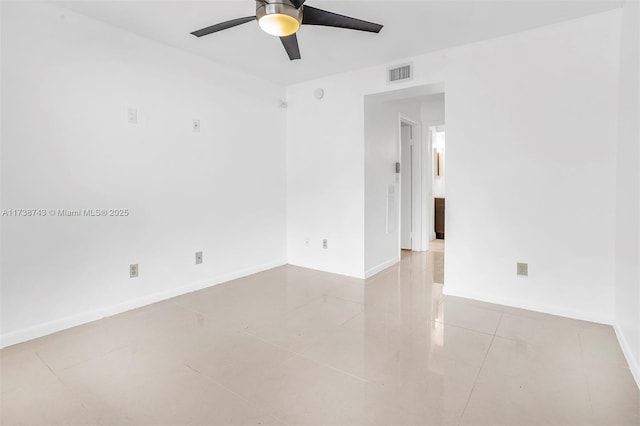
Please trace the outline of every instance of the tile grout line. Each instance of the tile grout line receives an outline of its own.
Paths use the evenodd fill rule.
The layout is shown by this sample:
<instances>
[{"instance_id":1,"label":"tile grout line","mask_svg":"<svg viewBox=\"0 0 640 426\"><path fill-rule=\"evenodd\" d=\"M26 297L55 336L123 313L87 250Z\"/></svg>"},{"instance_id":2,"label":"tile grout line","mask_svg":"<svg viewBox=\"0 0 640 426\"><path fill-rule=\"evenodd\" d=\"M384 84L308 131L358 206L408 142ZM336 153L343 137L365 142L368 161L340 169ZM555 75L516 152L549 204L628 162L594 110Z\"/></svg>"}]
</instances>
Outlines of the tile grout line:
<instances>
[{"instance_id":1,"label":"tile grout line","mask_svg":"<svg viewBox=\"0 0 640 426\"><path fill-rule=\"evenodd\" d=\"M304 351L315 344L315 343L310 344L301 351L296 351L265 339L248 331L245 331L246 334L261 341L266 344L279 348L287 352L292 356L297 356L303 358L308 361L331 369L342 374L344 374L357 380L366 383L372 383L368 380L359 376L340 369L331 365L316 360L304 354ZM363 314L361 312L349 318L335 327L341 327L348 322ZM329 332L323 333L319 340L323 339L331 334L330 330Z\"/></svg>"},{"instance_id":2,"label":"tile grout line","mask_svg":"<svg viewBox=\"0 0 640 426\"><path fill-rule=\"evenodd\" d=\"M171 300L170 303L171 303L182 309L195 314L204 316L205 317L209 318L209 316L197 310L186 306L180 303L173 300Z\"/></svg>"},{"instance_id":3,"label":"tile grout line","mask_svg":"<svg viewBox=\"0 0 640 426\"><path fill-rule=\"evenodd\" d=\"M290 350L290 352L297 356L301 357L309 361L329 368L337 372L344 374L360 381L364 383L372 383L365 378L359 376L340 369L329 364L322 362L316 360L304 354L304 350L302 352ZM345 324L363 314L364 311L354 315L338 325L337 327L343 327ZM322 339L333 333L327 332L320 338ZM310 348L313 345L309 345L306 349Z\"/></svg>"},{"instance_id":4,"label":"tile grout line","mask_svg":"<svg viewBox=\"0 0 640 426\"><path fill-rule=\"evenodd\" d=\"M81 398L77 398L77 394L74 388L63 381L61 377L51 368L36 350L34 352L37 357L51 372L59 383L72 394L74 398L91 417L93 417L89 409ZM73 367L68 367L71 368Z\"/></svg>"},{"instance_id":5,"label":"tile grout line","mask_svg":"<svg viewBox=\"0 0 640 426\"><path fill-rule=\"evenodd\" d=\"M272 414L270 410L249 400L243 396L239 394L222 383L207 375L201 372L195 368L191 366L186 363L182 363L183 366L193 371L207 380L219 386L251 406L261 411L263 411L268 415L285 426L288 423L273 414Z\"/></svg>"},{"instance_id":6,"label":"tile grout line","mask_svg":"<svg viewBox=\"0 0 640 426\"><path fill-rule=\"evenodd\" d=\"M493 332L495 333L489 333L482 331L481 331L474 329L453 324L442 321L426 319L429 321L432 321L439 324L445 325L449 327L452 327L469 331L479 333L490 336L496 336L495 331ZM501 315L500 319L503 317ZM498 325L500 321L500 320L499 320ZM500 337L502 336L497 336Z\"/></svg>"},{"instance_id":7,"label":"tile grout line","mask_svg":"<svg viewBox=\"0 0 640 426\"><path fill-rule=\"evenodd\" d=\"M354 303L359 305L366 306L364 302L360 302L342 297L334 295L332 295L333 298L346 302Z\"/></svg>"},{"instance_id":8,"label":"tile grout line","mask_svg":"<svg viewBox=\"0 0 640 426\"><path fill-rule=\"evenodd\" d=\"M587 395L589 399L589 407L593 413L593 402L591 393L589 376L585 370L584 356L584 352L582 343L582 339L580 331L577 331L576 334L577 334L580 351L580 355L581 357L580 361L582 364L581 370L583 379L585 380L586 384Z\"/></svg>"},{"instance_id":9,"label":"tile grout line","mask_svg":"<svg viewBox=\"0 0 640 426\"><path fill-rule=\"evenodd\" d=\"M461 423L468 406L477 384L478 379L484 367L487 358L495 339L497 330L498 330L503 314L501 313L499 320L492 336L491 342L483 359L483 361L479 369L477 374L466 402L459 419Z\"/></svg>"},{"instance_id":10,"label":"tile grout line","mask_svg":"<svg viewBox=\"0 0 640 426\"><path fill-rule=\"evenodd\" d=\"M305 355L301 353L295 352L291 352L295 355L308 361L316 364L322 366L326 367L336 372L343 374L359 381L366 384L373 383L365 378L359 376L352 373L347 372L340 369L331 365L316 360Z\"/></svg>"},{"instance_id":11,"label":"tile grout line","mask_svg":"<svg viewBox=\"0 0 640 426\"><path fill-rule=\"evenodd\" d=\"M117 346L103 353L91 357L70 365L66 367L61 369L60 371L66 371L80 366L96 360L104 358L112 353L132 347L133 346L129 343Z\"/></svg>"},{"instance_id":12,"label":"tile grout line","mask_svg":"<svg viewBox=\"0 0 640 426\"><path fill-rule=\"evenodd\" d=\"M277 321L280 321L288 317L293 313L322 298L325 295L320 295L313 298L289 311L286 312L282 318ZM184 305L178 302L172 300L171 303L172 303L185 310L202 316L208 319L213 319L211 316L198 310ZM252 336L258 337L246 330L246 326L241 328L233 328L234 331L243 332Z\"/></svg>"},{"instance_id":13,"label":"tile grout line","mask_svg":"<svg viewBox=\"0 0 640 426\"><path fill-rule=\"evenodd\" d=\"M60 379L60 378L56 372L51 368L41 356L38 352L37 350L34 352L37 357L51 372L59 381Z\"/></svg>"}]
</instances>

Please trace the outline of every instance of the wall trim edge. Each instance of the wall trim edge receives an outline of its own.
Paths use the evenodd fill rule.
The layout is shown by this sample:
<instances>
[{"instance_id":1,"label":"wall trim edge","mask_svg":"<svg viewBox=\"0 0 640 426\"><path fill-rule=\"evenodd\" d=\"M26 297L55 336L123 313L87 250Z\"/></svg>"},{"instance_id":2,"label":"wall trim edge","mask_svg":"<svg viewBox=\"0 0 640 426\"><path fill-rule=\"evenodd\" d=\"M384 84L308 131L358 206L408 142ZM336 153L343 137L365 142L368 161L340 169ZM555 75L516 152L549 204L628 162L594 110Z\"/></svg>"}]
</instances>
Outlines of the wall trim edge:
<instances>
[{"instance_id":1,"label":"wall trim edge","mask_svg":"<svg viewBox=\"0 0 640 426\"><path fill-rule=\"evenodd\" d=\"M373 267L365 271L365 279L367 279L400 262L400 258L399 257L395 257L379 264L379 265Z\"/></svg>"},{"instance_id":2,"label":"wall trim edge","mask_svg":"<svg viewBox=\"0 0 640 426\"><path fill-rule=\"evenodd\" d=\"M556 306L543 305L534 303L524 303L518 300L514 300L503 298L476 294L463 291L452 290L446 284L443 288L443 294L485 302L513 307L521 309L544 313L579 320L608 325L613 325L614 322L611 316L569 309Z\"/></svg>"},{"instance_id":3,"label":"wall trim edge","mask_svg":"<svg viewBox=\"0 0 640 426\"><path fill-rule=\"evenodd\" d=\"M626 338L616 322L613 326L616 336L621 348L629 366L629 368L639 389L640 389L640 365L635 358Z\"/></svg>"}]
</instances>

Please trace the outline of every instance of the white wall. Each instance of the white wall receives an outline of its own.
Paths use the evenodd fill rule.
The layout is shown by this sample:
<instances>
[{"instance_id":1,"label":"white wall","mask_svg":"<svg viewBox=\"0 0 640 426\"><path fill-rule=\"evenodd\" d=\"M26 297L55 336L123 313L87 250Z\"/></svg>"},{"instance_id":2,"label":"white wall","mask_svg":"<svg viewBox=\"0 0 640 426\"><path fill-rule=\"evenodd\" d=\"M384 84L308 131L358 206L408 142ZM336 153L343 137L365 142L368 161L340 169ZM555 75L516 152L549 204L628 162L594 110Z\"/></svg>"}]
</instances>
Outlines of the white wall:
<instances>
[{"instance_id":1,"label":"white wall","mask_svg":"<svg viewBox=\"0 0 640 426\"><path fill-rule=\"evenodd\" d=\"M615 194L611 190L615 185L615 146L617 98L619 10L524 34L515 41L507 40L468 49L449 56L450 64L447 89L447 254L445 269L446 293L608 323L613 321L613 239ZM520 280L516 277L516 262L529 262L529 278Z\"/></svg>"},{"instance_id":2,"label":"white wall","mask_svg":"<svg viewBox=\"0 0 640 426\"><path fill-rule=\"evenodd\" d=\"M421 118L425 127L440 125L445 124L445 93L430 96L421 102Z\"/></svg>"},{"instance_id":3,"label":"white wall","mask_svg":"<svg viewBox=\"0 0 640 426\"><path fill-rule=\"evenodd\" d=\"M323 79L321 86L311 82L287 88L287 97L289 104L287 111L287 235L288 260L290 264L351 276L362 277L364 260L364 196L363 101L359 90L353 90L349 79ZM312 95L317 87L325 87L325 97L319 101ZM329 249L322 249L322 239L328 239Z\"/></svg>"},{"instance_id":4,"label":"white wall","mask_svg":"<svg viewBox=\"0 0 640 426\"><path fill-rule=\"evenodd\" d=\"M619 105L619 137L617 149L616 214L615 246L616 272L616 314L615 319L616 331L636 381L640 384L640 254L640 132L640 69L639 62L640 28L640 5L636 2L629 2L624 5L622 17Z\"/></svg>"},{"instance_id":5,"label":"white wall","mask_svg":"<svg viewBox=\"0 0 640 426\"><path fill-rule=\"evenodd\" d=\"M289 259L304 265L360 277L366 268L363 257L364 199L363 96L409 86L445 82L448 151L447 164L447 224L446 293L487 300L548 312L609 323L613 321L614 292L613 283L614 224L615 146L617 99L619 10L502 38L408 59L416 67L414 80L401 86L386 86L385 73L388 64L288 87L288 142L288 169ZM336 235L337 251L326 253L304 249L304 236L317 233ZM515 278L517 261L530 263L530 277L525 280ZM320 104L311 96L314 88L323 86L330 95ZM337 125L324 125L334 119Z\"/></svg>"},{"instance_id":6,"label":"white wall","mask_svg":"<svg viewBox=\"0 0 640 426\"><path fill-rule=\"evenodd\" d=\"M48 217L2 219L2 345L6 345L286 262L285 113L276 107L285 89L106 25L51 4L2 2L2 208L86 209L130 208L129 218ZM128 107L138 108L138 125L126 124ZM129 263L139 263L140 278L128 279ZM204 250L204 265L194 266L194 252ZM201 134L191 132L193 118L201 119Z\"/></svg>"}]
</instances>

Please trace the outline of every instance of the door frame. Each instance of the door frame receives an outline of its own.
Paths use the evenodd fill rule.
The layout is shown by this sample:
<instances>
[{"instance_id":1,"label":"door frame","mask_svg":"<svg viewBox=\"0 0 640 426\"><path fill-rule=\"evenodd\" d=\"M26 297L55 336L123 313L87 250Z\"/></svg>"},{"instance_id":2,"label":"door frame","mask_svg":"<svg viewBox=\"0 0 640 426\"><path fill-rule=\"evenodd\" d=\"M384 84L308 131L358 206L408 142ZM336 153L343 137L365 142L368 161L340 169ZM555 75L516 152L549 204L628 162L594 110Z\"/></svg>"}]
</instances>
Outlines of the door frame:
<instances>
[{"instance_id":1,"label":"door frame","mask_svg":"<svg viewBox=\"0 0 640 426\"><path fill-rule=\"evenodd\" d=\"M414 231L413 220L414 215L413 208L414 204L413 195L413 162L415 154L414 149L415 125L408 122L404 119L400 119L400 137L399 141L400 147L400 152L399 156L400 160L399 187L399 213L400 225L399 229L400 239L400 250L413 250L413 229ZM407 146L409 153L405 149L405 142L408 142ZM405 141L405 135L408 135L408 141ZM410 188L404 188L408 182ZM404 196L408 190L408 197ZM406 158L407 164L404 163ZM405 218L408 213L409 217Z\"/></svg>"},{"instance_id":2,"label":"door frame","mask_svg":"<svg viewBox=\"0 0 640 426\"><path fill-rule=\"evenodd\" d=\"M402 160L402 127L403 123L411 127L412 136L412 140L411 144L412 148L411 181L412 185L411 198L411 211L412 215L411 222L411 251L424 251L428 250L428 246L425 211L426 199L428 194L424 194L424 181L427 177L431 183L431 177L425 174L425 162L426 149L422 126L420 122L404 114L399 113L398 118L398 158ZM402 197L398 205L399 212L398 217L398 253L401 257L402 245ZM402 180L400 174L397 177L400 198L402 194Z\"/></svg>"}]
</instances>

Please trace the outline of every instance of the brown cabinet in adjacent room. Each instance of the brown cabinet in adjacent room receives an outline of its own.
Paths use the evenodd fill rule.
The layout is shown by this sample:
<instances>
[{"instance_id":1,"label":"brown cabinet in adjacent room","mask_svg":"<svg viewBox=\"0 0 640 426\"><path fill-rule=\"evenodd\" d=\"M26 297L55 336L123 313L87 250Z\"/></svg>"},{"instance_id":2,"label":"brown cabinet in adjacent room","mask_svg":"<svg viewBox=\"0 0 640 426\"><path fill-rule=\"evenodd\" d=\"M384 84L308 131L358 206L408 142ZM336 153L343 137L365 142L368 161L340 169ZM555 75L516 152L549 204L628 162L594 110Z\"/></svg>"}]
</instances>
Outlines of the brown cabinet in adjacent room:
<instances>
[{"instance_id":1,"label":"brown cabinet in adjacent room","mask_svg":"<svg viewBox=\"0 0 640 426\"><path fill-rule=\"evenodd\" d=\"M445 198L435 198L435 231L437 239L445 239Z\"/></svg>"}]
</instances>

